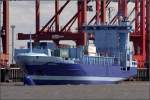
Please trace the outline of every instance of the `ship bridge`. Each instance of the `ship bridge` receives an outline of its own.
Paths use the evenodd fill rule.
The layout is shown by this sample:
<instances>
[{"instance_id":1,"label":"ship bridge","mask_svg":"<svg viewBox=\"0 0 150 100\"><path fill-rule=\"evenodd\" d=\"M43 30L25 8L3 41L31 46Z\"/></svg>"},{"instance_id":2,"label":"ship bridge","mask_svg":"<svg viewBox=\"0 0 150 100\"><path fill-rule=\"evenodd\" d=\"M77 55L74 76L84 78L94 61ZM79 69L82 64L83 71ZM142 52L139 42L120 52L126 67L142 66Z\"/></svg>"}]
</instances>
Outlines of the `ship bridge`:
<instances>
[{"instance_id":1,"label":"ship bridge","mask_svg":"<svg viewBox=\"0 0 150 100\"><path fill-rule=\"evenodd\" d=\"M120 24L116 25L93 25L95 26L91 25L83 26L83 30L85 31L87 35L86 36L87 40L89 40L92 33L94 43L96 47L96 50L98 54L104 56L119 57L122 63L123 62L127 62L127 59L131 59L128 57L132 57L133 50L132 52L130 45L131 44L129 38L129 34L132 30L132 26L127 24L129 23L127 22L121 22ZM89 42L90 41L87 41L86 45L88 46ZM126 66L126 64L124 63L122 64Z\"/></svg>"}]
</instances>

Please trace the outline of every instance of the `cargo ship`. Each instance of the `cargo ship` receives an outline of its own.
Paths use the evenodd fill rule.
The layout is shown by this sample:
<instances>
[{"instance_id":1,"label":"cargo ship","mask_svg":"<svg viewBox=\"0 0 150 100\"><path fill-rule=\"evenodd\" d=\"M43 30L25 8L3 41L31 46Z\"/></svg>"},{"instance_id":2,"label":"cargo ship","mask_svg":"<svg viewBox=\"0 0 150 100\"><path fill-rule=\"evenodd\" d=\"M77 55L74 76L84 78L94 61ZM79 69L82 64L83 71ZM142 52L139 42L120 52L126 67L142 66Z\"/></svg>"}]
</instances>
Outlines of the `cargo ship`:
<instances>
[{"instance_id":1,"label":"cargo ship","mask_svg":"<svg viewBox=\"0 0 150 100\"><path fill-rule=\"evenodd\" d=\"M132 30L132 28L127 21L123 21L117 25L96 25L92 26L88 25L82 27L82 29L86 34L86 46L69 46L69 45L61 47L56 46L54 43L46 42L40 42L35 45L31 42L28 43L28 49L15 49L15 57L16 63L21 64L23 67L25 75L24 78L24 83L28 85L33 85L66 84L99 84L116 83L121 81L126 80L131 77L135 77L137 72L137 62L133 58L134 50L133 43L129 40L129 35Z\"/></svg>"}]
</instances>

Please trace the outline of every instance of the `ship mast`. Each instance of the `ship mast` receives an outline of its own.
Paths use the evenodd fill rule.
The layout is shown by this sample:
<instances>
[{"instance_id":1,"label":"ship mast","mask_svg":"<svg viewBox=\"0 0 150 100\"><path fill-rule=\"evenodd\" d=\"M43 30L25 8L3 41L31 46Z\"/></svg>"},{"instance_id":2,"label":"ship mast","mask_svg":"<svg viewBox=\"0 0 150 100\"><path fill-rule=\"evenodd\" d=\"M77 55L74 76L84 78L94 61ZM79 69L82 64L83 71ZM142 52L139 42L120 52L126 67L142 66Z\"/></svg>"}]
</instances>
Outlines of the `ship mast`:
<instances>
[{"instance_id":1,"label":"ship mast","mask_svg":"<svg viewBox=\"0 0 150 100\"><path fill-rule=\"evenodd\" d=\"M30 31L30 53L32 53L32 36Z\"/></svg>"}]
</instances>

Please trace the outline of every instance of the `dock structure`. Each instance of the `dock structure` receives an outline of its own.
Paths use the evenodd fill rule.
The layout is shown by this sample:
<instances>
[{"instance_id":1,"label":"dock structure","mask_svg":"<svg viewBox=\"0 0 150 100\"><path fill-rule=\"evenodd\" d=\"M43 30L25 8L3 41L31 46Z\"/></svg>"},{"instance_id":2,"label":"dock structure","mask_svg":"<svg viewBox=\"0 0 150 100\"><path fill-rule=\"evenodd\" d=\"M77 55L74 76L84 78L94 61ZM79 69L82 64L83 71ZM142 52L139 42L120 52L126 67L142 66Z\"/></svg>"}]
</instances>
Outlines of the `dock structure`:
<instances>
[{"instance_id":1,"label":"dock structure","mask_svg":"<svg viewBox=\"0 0 150 100\"><path fill-rule=\"evenodd\" d=\"M2 73L0 73L1 75L0 74L1 77L0 83L1 82L22 82L23 81L24 73L21 67L14 64L13 66L9 67L8 66L6 67L1 68L0 72Z\"/></svg>"}]
</instances>

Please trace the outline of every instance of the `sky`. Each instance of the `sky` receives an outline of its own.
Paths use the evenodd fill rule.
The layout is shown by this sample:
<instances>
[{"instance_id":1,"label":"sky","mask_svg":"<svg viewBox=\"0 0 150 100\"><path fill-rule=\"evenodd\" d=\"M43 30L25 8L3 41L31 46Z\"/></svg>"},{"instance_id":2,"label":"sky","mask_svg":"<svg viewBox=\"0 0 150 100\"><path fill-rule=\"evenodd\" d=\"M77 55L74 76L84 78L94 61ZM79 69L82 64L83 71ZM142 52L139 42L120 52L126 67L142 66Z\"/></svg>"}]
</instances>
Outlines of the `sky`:
<instances>
[{"instance_id":1,"label":"sky","mask_svg":"<svg viewBox=\"0 0 150 100\"><path fill-rule=\"evenodd\" d=\"M28 34L30 33L34 34L35 32L35 2L32 0L27 0L25 1L11 1L10 4L10 9L9 7L10 13L10 17L9 15L10 22L10 26L13 25L15 25L15 37L14 35L15 40L14 42L15 48L18 48L26 46L26 42L28 41L18 40L17 39L17 33L24 33ZM54 6L55 8L54 2L53 0L43 1L41 0L41 4L40 8L41 18L40 17L41 28L49 19L53 16L55 11ZM74 0L68 4L66 8L65 8L60 16L60 22L61 26L64 26L71 17L76 13L77 9L77 2ZM96 3L92 2L87 5L93 5L93 12L87 12L88 16L87 20L90 20L94 15L96 11L95 12L94 6L95 8L95 4ZM112 17L111 17L112 19L115 14L116 16L117 11L117 4L112 2L111 3L109 6L109 7L113 7L112 13L111 11ZM12 34L11 27L10 28L10 44L9 42L10 50L10 55L11 53L12 43L12 39L11 32ZM128 13L130 13L132 8L134 7L132 2L127 5L129 6ZM60 2L60 6L62 6L65 2L65 0L63 0ZM73 25L73 30L75 30L77 22L76 22L74 26ZM131 16L129 20L131 20L133 19ZM132 17L134 15L133 13ZM107 19L108 21L108 16ZM1 14L2 16L2 13Z\"/></svg>"}]
</instances>

